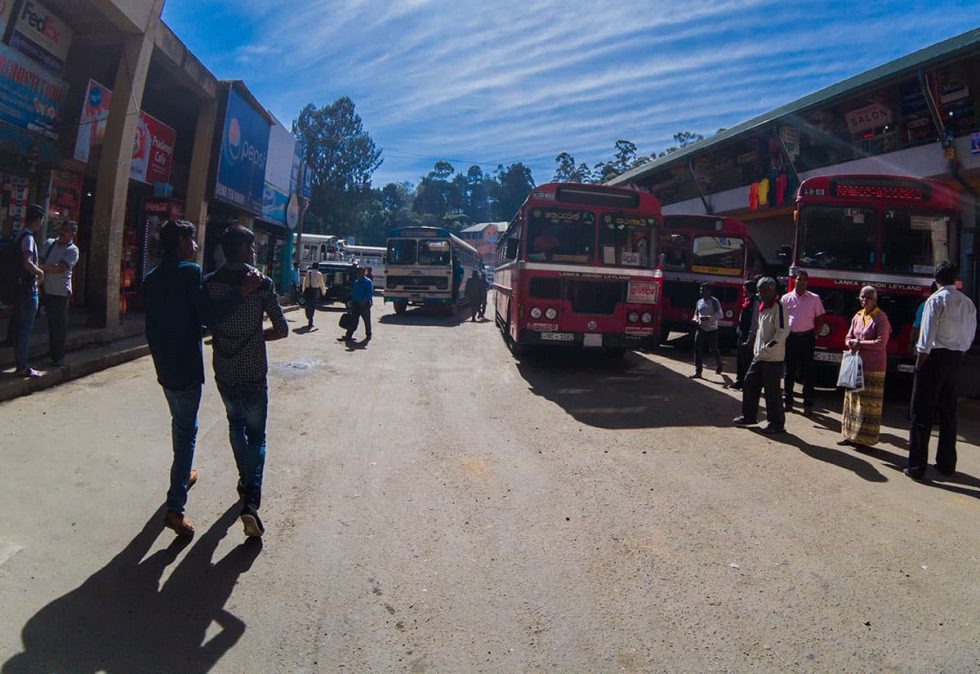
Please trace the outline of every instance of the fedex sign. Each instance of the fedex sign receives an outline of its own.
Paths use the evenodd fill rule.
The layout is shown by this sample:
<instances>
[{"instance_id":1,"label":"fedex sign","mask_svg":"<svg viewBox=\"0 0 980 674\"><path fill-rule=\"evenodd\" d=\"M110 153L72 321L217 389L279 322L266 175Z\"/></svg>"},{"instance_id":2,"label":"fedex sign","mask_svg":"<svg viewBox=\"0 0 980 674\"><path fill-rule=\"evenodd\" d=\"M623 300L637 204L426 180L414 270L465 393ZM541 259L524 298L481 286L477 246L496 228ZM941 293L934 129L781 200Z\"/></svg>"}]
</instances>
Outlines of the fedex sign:
<instances>
[{"instance_id":1,"label":"fedex sign","mask_svg":"<svg viewBox=\"0 0 980 674\"><path fill-rule=\"evenodd\" d=\"M234 86L229 86L220 144L214 192L215 197L257 215L261 215L265 180L265 174L271 127L265 116L255 109Z\"/></svg>"},{"instance_id":2,"label":"fedex sign","mask_svg":"<svg viewBox=\"0 0 980 674\"><path fill-rule=\"evenodd\" d=\"M67 57L72 36L72 31L67 25L40 3L35 0L26 0L18 13L14 31L10 41L11 46L39 63L52 73L58 75L62 73Z\"/></svg>"}]
</instances>

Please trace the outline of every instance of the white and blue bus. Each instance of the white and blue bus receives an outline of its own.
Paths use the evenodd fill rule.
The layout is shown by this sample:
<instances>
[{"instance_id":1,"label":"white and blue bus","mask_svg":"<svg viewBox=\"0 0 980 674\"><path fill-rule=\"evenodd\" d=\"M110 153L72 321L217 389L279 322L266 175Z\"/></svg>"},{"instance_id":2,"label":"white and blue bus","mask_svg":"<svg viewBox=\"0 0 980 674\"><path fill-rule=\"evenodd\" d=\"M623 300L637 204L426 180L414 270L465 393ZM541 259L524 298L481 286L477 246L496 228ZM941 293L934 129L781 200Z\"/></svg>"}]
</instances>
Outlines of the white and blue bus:
<instances>
[{"instance_id":1,"label":"white and blue bus","mask_svg":"<svg viewBox=\"0 0 980 674\"><path fill-rule=\"evenodd\" d=\"M386 251L386 247L376 246L365 246L361 245L347 244L345 250L352 261L359 267L368 268L372 270L373 280L376 290L383 289L385 284L384 259Z\"/></svg>"},{"instance_id":2,"label":"white and blue bus","mask_svg":"<svg viewBox=\"0 0 980 674\"><path fill-rule=\"evenodd\" d=\"M385 267L384 301L393 303L396 313L403 313L409 306L442 305L454 308L465 301L462 289L474 270L483 271L482 259L476 249L446 229L431 227L404 227L389 231L386 248Z\"/></svg>"}]
</instances>

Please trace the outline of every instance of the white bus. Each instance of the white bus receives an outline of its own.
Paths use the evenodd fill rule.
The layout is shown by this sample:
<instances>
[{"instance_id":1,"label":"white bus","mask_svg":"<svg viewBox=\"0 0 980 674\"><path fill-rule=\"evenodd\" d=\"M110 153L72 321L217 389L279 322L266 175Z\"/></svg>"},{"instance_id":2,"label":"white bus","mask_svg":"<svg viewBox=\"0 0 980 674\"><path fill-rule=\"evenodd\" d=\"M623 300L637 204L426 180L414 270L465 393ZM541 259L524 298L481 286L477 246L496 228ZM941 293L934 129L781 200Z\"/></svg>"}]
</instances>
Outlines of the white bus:
<instances>
[{"instance_id":1,"label":"white bus","mask_svg":"<svg viewBox=\"0 0 980 674\"><path fill-rule=\"evenodd\" d=\"M386 247L356 245L348 244L345 248L346 252L352 261L359 267L371 268L376 291L377 290L383 289L385 283L384 260Z\"/></svg>"},{"instance_id":2,"label":"white bus","mask_svg":"<svg viewBox=\"0 0 980 674\"><path fill-rule=\"evenodd\" d=\"M407 227L391 230L388 235L385 268L384 301L393 303L396 313L403 314L409 305L443 305L454 309L465 300L462 289L474 270L483 271L483 263L476 249L446 229L431 227Z\"/></svg>"},{"instance_id":3,"label":"white bus","mask_svg":"<svg viewBox=\"0 0 980 674\"><path fill-rule=\"evenodd\" d=\"M303 233L300 242L301 247L300 260L300 270L304 273L314 262L335 261L348 261L350 257L346 250L346 243L340 236L330 235L309 234Z\"/></svg>"}]
</instances>

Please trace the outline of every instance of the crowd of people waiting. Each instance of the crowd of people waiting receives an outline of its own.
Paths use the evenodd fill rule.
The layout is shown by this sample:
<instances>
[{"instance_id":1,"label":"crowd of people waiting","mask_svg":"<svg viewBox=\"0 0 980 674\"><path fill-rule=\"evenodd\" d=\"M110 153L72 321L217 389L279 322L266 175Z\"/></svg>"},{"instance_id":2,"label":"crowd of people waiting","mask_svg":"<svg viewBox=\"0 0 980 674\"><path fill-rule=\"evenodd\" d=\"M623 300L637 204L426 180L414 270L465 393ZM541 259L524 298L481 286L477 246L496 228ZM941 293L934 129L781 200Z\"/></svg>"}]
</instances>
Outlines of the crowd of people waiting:
<instances>
[{"instance_id":1,"label":"crowd of people waiting","mask_svg":"<svg viewBox=\"0 0 980 674\"><path fill-rule=\"evenodd\" d=\"M808 289L808 273L798 269L794 275L794 289L780 296L775 278L763 277L745 281L745 298L737 324L737 362L734 389L742 391L742 413L732 421L741 427L757 425L760 399L764 394L767 424L760 432L770 435L785 433L785 413L795 410L795 384L801 384L802 414L807 417L813 415L815 344L826 314L820 297ZM928 463L928 446L934 420L939 419L939 436L935 468L944 477L954 474L956 466L956 379L965 352L972 346L976 331L976 306L956 285L958 270L951 262L943 262L935 266L933 292L919 308L909 349L916 358L910 408L909 460L903 474L915 479L924 479ZM887 314L879 307L877 289L869 284L859 291L860 310L852 317L845 341L846 350L861 357L863 384L860 388L845 389L840 438L837 444L864 451L879 442L887 364L887 346L893 332ZM701 378L705 350L714 355L718 375L724 368L718 346L718 324L724 313L709 284L704 284L695 309L695 371L690 377Z\"/></svg>"}]
</instances>

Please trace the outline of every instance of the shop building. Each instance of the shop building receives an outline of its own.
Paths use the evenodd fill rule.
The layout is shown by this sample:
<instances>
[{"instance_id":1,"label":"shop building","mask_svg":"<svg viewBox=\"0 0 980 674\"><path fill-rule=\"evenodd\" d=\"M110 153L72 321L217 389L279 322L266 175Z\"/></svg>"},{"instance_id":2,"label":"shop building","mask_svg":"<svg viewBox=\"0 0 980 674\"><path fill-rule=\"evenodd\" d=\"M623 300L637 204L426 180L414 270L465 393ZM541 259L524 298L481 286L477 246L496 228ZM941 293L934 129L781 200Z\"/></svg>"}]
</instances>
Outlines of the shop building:
<instances>
[{"instance_id":1,"label":"shop building","mask_svg":"<svg viewBox=\"0 0 980 674\"><path fill-rule=\"evenodd\" d=\"M496 255L496 244L500 233L506 229L508 222L489 222L485 223L478 223L465 228L459 232L458 236L477 249L485 263L490 264Z\"/></svg>"},{"instance_id":2,"label":"shop building","mask_svg":"<svg viewBox=\"0 0 980 674\"><path fill-rule=\"evenodd\" d=\"M974 231L977 224L977 193L980 188L980 29L974 29L816 92L622 174L609 182L648 190L660 199L665 214L717 214L742 220L770 263L780 264L779 249L792 243L794 232L794 199L800 181L813 176L850 173L911 176L937 179L949 184L959 194L962 214L960 265L966 289L977 299L980 261Z\"/></svg>"}]
</instances>

